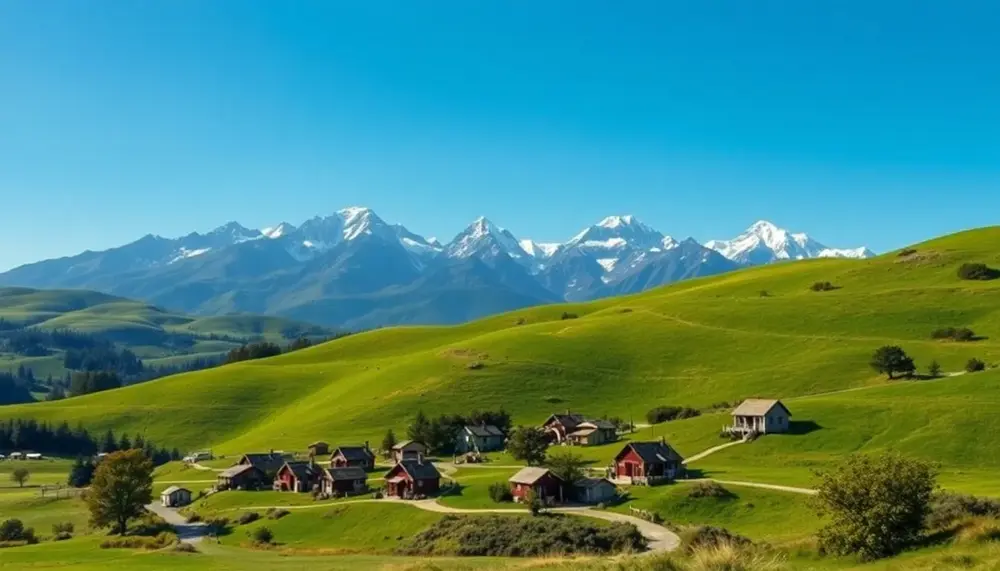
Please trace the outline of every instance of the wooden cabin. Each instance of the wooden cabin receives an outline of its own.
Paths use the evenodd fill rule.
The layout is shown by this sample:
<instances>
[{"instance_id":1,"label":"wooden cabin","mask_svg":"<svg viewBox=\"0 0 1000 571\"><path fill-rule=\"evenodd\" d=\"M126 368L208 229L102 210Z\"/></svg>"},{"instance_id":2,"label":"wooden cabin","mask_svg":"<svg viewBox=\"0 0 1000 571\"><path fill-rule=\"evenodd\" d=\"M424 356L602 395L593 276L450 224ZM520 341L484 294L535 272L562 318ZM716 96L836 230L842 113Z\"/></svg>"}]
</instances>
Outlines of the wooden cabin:
<instances>
[{"instance_id":1,"label":"wooden cabin","mask_svg":"<svg viewBox=\"0 0 1000 571\"><path fill-rule=\"evenodd\" d=\"M294 492L310 492L321 487L323 475L323 468L313 461L292 461L284 463L277 473L272 486L275 491Z\"/></svg>"},{"instance_id":2,"label":"wooden cabin","mask_svg":"<svg viewBox=\"0 0 1000 571\"><path fill-rule=\"evenodd\" d=\"M349 466L347 467L333 467L325 469L323 473L322 484L322 489L323 493L330 496L339 495L351 495L363 493L367 491L367 475L364 469L356 466Z\"/></svg>"},{"instance_id":3,"label":"wooden cabin","mask_svg":"<svg viewBox=\"0 0 1000 571\"><path fill-rule=\"evenodd\" d=\"M185 488L176 486L170 486L161 492L161 504L165 507L180 507L185 506L191 503L192 497L191 491Z\"/></svg>"},{"instance_id":4,"label":"wooden cabin","mask_svg":"<svg viewBox=\"0 0 1000 571\"><path fill-rule=\"evenodd\" d=\"M427 496L437 493L440 488L440 474L434 466L420 456L414 460L403 460L399 462L385 475L386 489L386 495L391 497L410 498L416 496Z\"/></svg>"},{"instance_id":5,"label":"wooden cabin","mask_svg":"<svg viewBox=\"0 0 1000 571\"><path fill-rule=\"evenodd\" d=\"M588 419L584 415L568 412L564 414L553 414L543 423L542 428L552 442L586 446L604 444L617 441L617 428L608 421L600 419Z\"/></svg>"},{"instance_id":6,"label":"wooden cabin","mask_svg":"<svg viewBox=\"0 0 1000 571\"><path fill-rule=\"evenodd\" d=\"M789 430L791 413L788 409L780 400L772 399L746 399L732 412L733 424L726 430L731 433L744 436L753 434L784 433Z\"/></svg>"},{"instance_id":7,"label":"wooden cabin","mask_svg":"<svg viewBox=\"0 0 1000 571\"><path fill-rule=\"evenodd\" d=\"M391 450L392 459L397 463L404 461L411 460L415 461L426 455L427 451L427 446L420 442L409 440L397 443Z\"/></svg>"},{"instance_id":8,"label":"wooden cabin","mask_svg":"<svg viewBox=\"0 0 1000 571\"><path fill-rule=\"evenodd\" d=\"M596 504L613 500L617 495L617 488L612 482L605 478L584 478L574 483L574 492L575 500L581 503L590 504Z\"/></svg>"},{"instance_id":9,"label":"wooden cabin","mask_svg":"<svg viewBox=\"0 0 1000 571\"><path fill-rule=\"evenodd\" d=\"M506 440L505 434L497 427L493 425L468 425L460 429L457 436L455 448L456 452L462 454L472 452L482 453L503 450Z\"/></svg>"},{"instance_id":10,"label":"wooden cabin","mask_svg":"<svg viewBox=\"0 0 1000 571\"><path fill-rule=\"evenodd\" d=\"M251 464L238 464L220 472L217 476L217 483L216 488L219 490L257 490L264 489L270 486L271 481L263 471Z\"/></svg>"},{"instance_id":11,"label":"wooden cabin","mask_svg":"<svg viewBox=\"0 0 1000 571\"><path fill-rule=\"evenodd\" d=\"M332 455L330 459L330 468L358 467L366 471L373 470L375 465L375 455L370 449L367 442L362 446L342 446L337 448Z\"/></svg>"},{"instance_id":12,"label":"wooden cabin","mask_svg":"<svg viewBox=\"0 0 1000 571\"><path fill-rule=\"evenodd\" d=\"M646 442L629 442L616 456L614 462L614 473L616 481L624 483L652 485L673 480L684 475L685 470L682 457L663 440L658 441Z\"/></svg>"},{"instance_id":13,"label":"wooden cabin","mask_svg":"<svg viewBox=\"0 0 1000 571\"><path fill-rule=\"evenodd\" d=\"M561 503L564 499L564 481L546 468L538 467L527 467L522 469L509 479L511 493L516 503L525 501L529 491L533 491L536 498L545 503Z\"/></svg>"},{"instance_id":14,"label":"wooden cabin","mask_svg":"<svg viewBox=\"0 0 1000 571\"><path fill-rule=\"evenodd\" d=\"M329 443L322 441L317 441L310 444L308 448L310 456L314 458L320 456L325 456L329 454Z\"/></svg>"}]
</instances>

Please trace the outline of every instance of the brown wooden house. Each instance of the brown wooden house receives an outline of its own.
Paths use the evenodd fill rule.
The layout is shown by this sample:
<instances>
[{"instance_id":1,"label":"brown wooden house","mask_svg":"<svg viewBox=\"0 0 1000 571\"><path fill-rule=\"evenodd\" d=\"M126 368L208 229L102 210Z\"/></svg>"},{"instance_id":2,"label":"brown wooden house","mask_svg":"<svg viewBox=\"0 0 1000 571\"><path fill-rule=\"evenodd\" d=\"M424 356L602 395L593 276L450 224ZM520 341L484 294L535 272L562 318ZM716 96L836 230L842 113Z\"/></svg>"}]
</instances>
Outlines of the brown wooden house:
<instances>
[{"instance_id":1,"label":"brown wooden house","mask_svg":"<svg viewBox=\"0 0 1000 571\"><path fill-rule=\"evenodd\" d=\"M312 461L290 461L284 463L277 473L272 488L277 491L310 492L321 487L324 468Z\"/></svg>"},{"instance_id":2,"label":"brown wooden house","mask_svg":"<svg viewBox=\"0 0 1000 571\"><path fill-rule=\"evenodd\" d=\"M651 485L676 479L684 474L683 458L663 440L658 441L646 442L629 442L616 456L614 462L614 476L617 481L626 483Z\"/></svg>"},{"instance_id":3,"label":"brown wooden house","mask_svg":"<svg viewBox=\"0 0 1000 571\"><path fill-rule=\"evenodd\" d=\"M259 469L266 476L268 485L271 483L276 476L278 471L284 464L286 460L280 453L272 452L266 453L252 453L244 454L239 461L237 465L251 465Z\"/></svg>"},{"instance_id":4,"label":"brown wooden house","mask_svg":"<svg viewBox=\"0 0 1000 571\"><path fill-rule=\"evenodd\" d=\"M373 470L375 465L375 456L370 449L367 442L362 446L342 446L337 448L332 455L330 459L330 466L334 468L353 467L357 467L366 471Z\"/></svg>"},{"instance_id":5,"label":"brown wooden house","mask_svg":"<svg viewBox=\"0 0 1000 571\"><path fill-rule=\"evenodd\" d=\"M367 475L364 469L357 467L332 467L324 470L322 481L322 492L330 496L339 495L350 495L363 493L367 491Z\"/></svg>"},{"instance_id":6,"label":"brown wooden house","mask_svg":"<svg viewBox=\"0 0 1000 571\"><path fill-rule=\"evenodd\" d=\"M617 428L610 422L600 419L588 419L583 414L570 413L568 410L566 414L553 414L543 423L542 428L552 442L586 446L591 445L598 445L617 441Z\"/></svg>"},{"instance_id":7,"label":"brown wooden house","mask_svg":"<svg viewBox=\"0 0 1000 571\"><path fill-rule=\"evenodd\" d=\"M216 488L219 490L257 490L269 488L271 481L263 471L251 464L238 464L220 472L217 476L217 481Z\"/></svg>"},{"instance_id":8,"label":"brown wooden house","mask_svg":"<svg viewBox=\"0 0 1000 571\"><path fill-rule=\"evenodd\" d=\"M403 460L399 462L385 475L386 489L386 495L392 497L408 498L416 496L427 496L437 493L440 488L440 475L436 468L429 462L419 457L415 460Z\"/></svg>"},{"instance_id":9,"label":"brown wooden house","mask_svg":"<svg viewBox=\"0 0 1000 571\"><path fill-rule=\"evenodd\" d=\"M324 456L329 454L329 444L324 441L316 441L308 446L309 453L311 457L315 457Z\"/></svg>"},{"instance_id":10,"label":"brown wooden house","mask_svg":"<svg viewBox=\"0 0 1000 571\"><path fill-rule=\"evenodd\" d=\"M420 442L410 440L406 440L398 443L391 448L392 459L397 463L408 460L418 460L427 454L427 446Z\"/></svg>"},{"instance_id":11,"label":"brown wooden house","mask_svg":"<svg viewBox=\"0 0 1000 571\"><path fill-rule=\"evenodd\" d=\"M527 467L522 469L509 479L511 494L517 502L525 501L528 492L533 491L536 498L546 503L562 502L564 498L564 481L546 468L536 467Z\"/></svg>"}]
</instances>

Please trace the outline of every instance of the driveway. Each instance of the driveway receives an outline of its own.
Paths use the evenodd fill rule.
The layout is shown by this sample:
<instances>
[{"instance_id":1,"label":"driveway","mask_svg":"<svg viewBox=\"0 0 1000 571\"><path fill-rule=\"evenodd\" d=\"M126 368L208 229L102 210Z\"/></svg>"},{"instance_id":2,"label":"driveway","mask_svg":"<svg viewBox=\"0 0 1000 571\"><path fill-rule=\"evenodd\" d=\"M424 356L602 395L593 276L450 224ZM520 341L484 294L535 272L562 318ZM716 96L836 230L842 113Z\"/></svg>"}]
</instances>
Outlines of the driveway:
<instances>
[{"instance_id":1,"label":"driveway","mask_svg":"<svg viewBox=\"0 0 1000 571\"><path fill-rule=\"evenodd\" d=\"M185 517L172 508L167 508L158 503L152 503L145 506L147 510L161 517L174 528L181 542L186 543L196 543L201 541L204 536L208 534L208 526L202 522L194 523L188 523Z\"/></svg>"}]
</instances>

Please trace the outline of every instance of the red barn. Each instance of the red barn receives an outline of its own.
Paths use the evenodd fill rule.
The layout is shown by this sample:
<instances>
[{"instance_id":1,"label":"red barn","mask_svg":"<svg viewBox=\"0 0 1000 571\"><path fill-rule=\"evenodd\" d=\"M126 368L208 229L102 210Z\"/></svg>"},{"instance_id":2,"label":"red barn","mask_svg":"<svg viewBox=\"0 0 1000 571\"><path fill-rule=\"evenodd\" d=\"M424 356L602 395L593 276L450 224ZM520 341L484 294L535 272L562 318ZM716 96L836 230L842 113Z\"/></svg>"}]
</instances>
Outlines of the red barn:
<instances>
[{"instance_id":1,"label":"red barn","mask_svg":"<svg viewBox=\"0 0 1000 571\"><path fill-rule=\"evenodd\" d=\"M635 484L652 484L672 480L683 475L684 471L683 457L662 440L651 442L630 442L615 456L615 474L616 480L629 482Z\"/></svg>"},{"instance_id":2,"label":"red barn","mask_svg":"<svg viewBox=\"0 0 1000 571\"><path fill-rule=\"evenodd\" d=\"M511 493L515 500L519 502L524 501L529 491L534 491L535 497L545 503L562 502L564 481L547 469L538 467L525 467L508 480L511 486Z\"/></svg>"},{"instance_id":3,"label":"red barn","mask_svg":"<svg viewBox=\"0 0 1000 571\"><path fill-rule=\"evenodd\" d=\"M308 492L321 485L323 474L322 468L317 464L311 461L299 461L295 462L285 462L276 474L273 486L274 490L279 491Z\"/></svg>"},{"instance_id":4,"label":"red barn","mask_svg":"<svg viewBox=\"0 0 1000 571\"><path fill-rule=\"evenodd\" d=\"M403 460L396 464L385 476L386 486L386 495L396 497L407 498L419 495L430 495L438 492L440 488L440 475L436 468L428 461L419 458L415 460Z\"/></svg>"}]
</instances>

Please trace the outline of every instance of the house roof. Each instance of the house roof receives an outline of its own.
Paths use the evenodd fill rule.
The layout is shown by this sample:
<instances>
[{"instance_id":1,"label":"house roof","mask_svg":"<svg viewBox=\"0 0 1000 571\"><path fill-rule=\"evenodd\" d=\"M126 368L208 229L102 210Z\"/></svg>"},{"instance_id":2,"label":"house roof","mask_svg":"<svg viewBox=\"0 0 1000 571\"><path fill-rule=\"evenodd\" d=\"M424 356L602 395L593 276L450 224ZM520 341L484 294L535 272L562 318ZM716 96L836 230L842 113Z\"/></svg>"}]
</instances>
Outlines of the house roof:
<instances>
[{"instance_id":1,"label":"house roof","mask_svg":"<svg viewBox=\"0 0 1000 571\"><path fill-rule=\"evenodd\" d=\"M420 442L411 440L405 440L398 443L392 447L393 450L416 449L426 449L426 445Z\"/></svg>"},{"instance_id":2,"label":"house roof","mask_svg":"<svg viewBox=\"0 0 1000 571\"><path fill-rule=\"evenodd\" d=\"M481 437L505 437L504 433L497 427L493 425L468 425L463 428L466 432L474 436Z\"/></svg>"},{"instance_id":3,"label":"house roof","mask_svg":"<svg viewBox=\"0 0 1000 571\"><path fill-rule=\"evenodd\" d=\"M322 468L314 462L302 461L296 461L294 462L286 462L281 468L288 467L296 478L300 480L318 477L322 472Z\"/></svg>"},{"instance_id":4,"label":"house roof","mask_svg":"<svg viewBox=\"0 0 1000 571\"><path fill-rule=\"evenodd\" d=\"M565 414L552 414L545 422L542 426L547 426L556 422L558 422L568 429L572 429L579 424L586 421L586 418L581 414L567 413Z\"/></svg>"},{"instance_id":5,"label":"house roof","mask_svg":"<svg viewBox=\"0 0 1000 571\"><path fill-rule=\"evenodd\" d=\"M339 454L349 461L355 461L370 460L374 459L374 455L369 449L364 446L341 446L335 450L331 458Z\"/></svg>"},{"instance_id":6,"label":"house roof","mask_svg":"<svg viewBox=\"0 0 1000 571\"><path fill-rule=\"evenodd\" d=\"M396 465L408 474L415 480L419 480L440 479L440 474L431 462L425 461L420 462L413 460L405 460Z\"/></svg>"},{"instance_id":7,"label":"house roof","mask_svg":"<svg viewBox=\"0 0 1000 571\"><path fill-rule=\"evenodd\" d=\"M599 429L595 426L587 426L586 423L581 425L580 424L581 428L574 430L567 435L569 436L587 436L597 431Z\"/></svg>"},{"instance_id":8,"label":"house roof","mask_svg":"<svg viewBox=\"0 0 1000 571\"><path fill-rule=\"evenodd\" d=\"M273 452L271 453L252 453L244 454L243 459L248 460L250 464L266 472L275 471L281 467L286 462L281 454Z\"/></svg>"},{"instance_id":9,"label":"house roof","mask_svg":"<svg viewBox=\"0 0 1000 571\"><path fill-rule=\"evenodd\" d=\"M334 481L343 481L366 480L367 476L364 470L359 467L343 467L339 468L329 468L325 470L326 477Z\"/></svg>"},{"instance_id":10,"label":"house roof","mask_svg":"<svg viewBox=\"0 0 1000 571\"><path fill-rule=\"evenodd\" d=\"M310 444L309 447L328 447L329 445L327 442L323 441L317 441Z\"/></svg>"},{"instance_id":11,"label":"house roof","mask_svg":"<svg viewBox=\"0 0 1000 571\"><path fill-rule=\"evenodd\" d=\"M772 399L747 399L740 404L732 413L733 416L765 416L776 406L781 406L790 417L790 412L780 400Z\"/></svg>"},{"instance_id":12,"label":"house roof","mask_svg":"<svg viewBox=\"0 0 1000 571\"><path fill-rule=\"evenodd\" d=\"M581 488L593 488L601 485L606 483L608 485L614 486L614 484L605 478L582 478L574 483L575 486Z\"/></svg>"},{"instance_id":13,"label":"house roof","mask_svg":"<svg viewBox=\"0 0 1000 571\"><path fill-rule=\"evenodd\" d=\"M671 460L679 462L683 462L683 457L663 441L653 441L649 442L632 442L626 445L626 449L630 448L636 452L644 462L651 463L666 462Z\"/></svg>"},{"instance_id":14,"label":"house roof","mask_svg":"<svg viewBox=\"0 0 1000 571\"><path fill-rule=\"evenodd\" d=\"M164 495L171 495L179 491L185 491L189 493L191 491L183 487L175 486L170 486L161 492L161 496Z\"/></svg>"},{"instance_id":15,"label":"house roof","mask_svg":"<svg viewBox=\"0 0 1000 571\"><path fill-rule=\"evenodd\" d=\"M509 478L509 482L520 484L533 485L545 476L548 475L558 480L561 478L552 473L549 469L540 467L526 467L523 468L513 476Z\"/></svg>"},{"instance_id":16,"label":"house roof","mask_svg":"<svg viewBox=\"0 0 1000 571\"><path fill-rule=\"evenodd\" d=\"M238 464L240 465L233 466L220 472L218 475L220 477L231 478L239 475L245 472L257 468L251 464Z\"/></svg>"}]
</instances>

